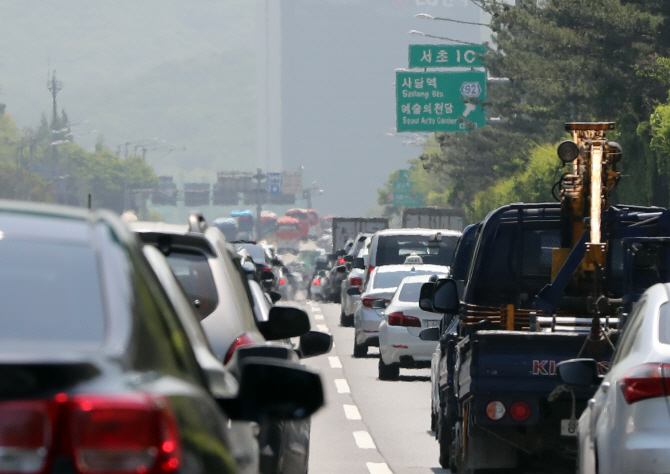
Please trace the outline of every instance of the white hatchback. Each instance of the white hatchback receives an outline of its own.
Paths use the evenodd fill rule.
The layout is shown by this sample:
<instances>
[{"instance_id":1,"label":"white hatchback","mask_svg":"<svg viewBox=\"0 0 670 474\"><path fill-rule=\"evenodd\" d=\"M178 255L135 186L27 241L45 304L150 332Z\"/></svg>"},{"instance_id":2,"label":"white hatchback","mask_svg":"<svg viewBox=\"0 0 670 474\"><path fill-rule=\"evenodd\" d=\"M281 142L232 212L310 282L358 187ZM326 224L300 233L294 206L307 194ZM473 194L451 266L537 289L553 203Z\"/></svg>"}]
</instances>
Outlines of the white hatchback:
<instances>
[{"instance_id":1,"label":"white hatchback","mask_svg":"<svg viewBox=\"0 0 670 474\"><path fill-rule=\"evenodd\" d=\"M419 298L422 285L430 280L431 275L425 275L406 276L400 284L389 304L382 314L382 318L379 328L379 346L380 350L379 371L379 380L392 380L398 377L400 368L417 368L430 367L431 359L436 347L436 341L425 341L420 339L419 334L422 330L431 327L439 326L440 322L439 315L421 310L419 306ZM437 275L442 278L446 277L445 273Z\"/></svg>"}]
</instances>

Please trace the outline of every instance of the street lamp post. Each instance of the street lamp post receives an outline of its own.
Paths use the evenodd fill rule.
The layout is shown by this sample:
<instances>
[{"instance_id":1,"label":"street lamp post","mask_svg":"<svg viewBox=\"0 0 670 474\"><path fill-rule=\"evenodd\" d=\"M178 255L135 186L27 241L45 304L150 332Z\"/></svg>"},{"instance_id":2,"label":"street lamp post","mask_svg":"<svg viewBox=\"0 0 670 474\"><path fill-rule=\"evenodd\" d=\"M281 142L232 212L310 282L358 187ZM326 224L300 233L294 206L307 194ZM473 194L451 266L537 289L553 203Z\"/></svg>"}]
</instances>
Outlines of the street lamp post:
<instances>
[{"instance_id":1,"label":"street lamp post","mask_svg":"<svg viewBox=\"0 0 670 474\"><path fill-rule=\"evenodd\" d=\"M262 210L261 197L261 186L262 180L266 178L266 174L259 167L256 173L253 177L256 181L256 221L255 225L256 235L256 239L259 239L261 234L261 214Z\"/></svg>"}]
</instances>

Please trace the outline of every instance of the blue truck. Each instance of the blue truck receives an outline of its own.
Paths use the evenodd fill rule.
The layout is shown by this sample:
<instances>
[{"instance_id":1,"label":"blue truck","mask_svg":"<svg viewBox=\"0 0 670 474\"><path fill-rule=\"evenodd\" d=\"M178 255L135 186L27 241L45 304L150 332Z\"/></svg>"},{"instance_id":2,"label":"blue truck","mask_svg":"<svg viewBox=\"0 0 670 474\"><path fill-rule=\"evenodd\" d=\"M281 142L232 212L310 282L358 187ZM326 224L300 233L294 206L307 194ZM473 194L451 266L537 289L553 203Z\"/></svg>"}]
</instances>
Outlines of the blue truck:
<instances>
[{"instance_id":1,"label":"blue truck","mask_svg":"<svg viewBox=\"0 0 670 474\"><path fill-rule=\"evenodd\" d=\"M555 371L559 362L579 357L595 357L603 374L608 369L609 360L630 307L648 285L670 279L670 212L660 208L609 204L609 192L618 179L615 166L620 158L620 147L603 136L614 124L568 124L575 144L559 146L559 156L571 169L558 183L560 203L511 204L492 211L482 222L465 229L454 256L451 278L425 283L419 301L422 309L443 314L440 327L422 330L421 339L439 341L432 372L434 407L431 421L440 446L440 465L457 473L470 473L482 469L521 469L526 462L566 459L569 464L576 454L576 420L593 394L592 390L563 387ZM598 169L602 173L594 187L593 176Z\"/></svg>"}]
</instances>

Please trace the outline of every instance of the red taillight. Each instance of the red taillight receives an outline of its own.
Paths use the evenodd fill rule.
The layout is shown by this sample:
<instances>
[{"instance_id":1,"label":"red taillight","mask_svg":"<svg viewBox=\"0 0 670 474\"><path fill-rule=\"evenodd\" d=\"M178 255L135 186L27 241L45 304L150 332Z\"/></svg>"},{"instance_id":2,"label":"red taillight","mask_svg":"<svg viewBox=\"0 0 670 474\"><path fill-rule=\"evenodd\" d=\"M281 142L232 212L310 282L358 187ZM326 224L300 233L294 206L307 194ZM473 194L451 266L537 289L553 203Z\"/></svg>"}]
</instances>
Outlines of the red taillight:
<instances>
[{"instance_id":1,"label":"red taillight","mask_svg":"<svg viewBox=\"0 0 670 474\"><path fill-rule=\"evenodd\" d=\"M320 279L316 278L313 281L313 285L318 286L322 285L321 284L321 283Z\"/></svg>"},{"instance_id":2,"label":"red taillight","mask_svg":"<svg viewBox=\"0 0 670 474\"><path fill-rule=\"evenodd\" d=\"M278 284L280 284L281 285L286 283L286 280L284 278L280 278L278 282Z\"/></svg>"},{"instance_id":3,"label":"red taillight","mask_svg":"<svg viewBox=\"0 0 670 474\"><path fill-rule=\"evenodd\" d=\"M519 401L512 404L509 408L509 414L512 419L516 421L525 421L529 419L531 415L531 408L528 403Z\"/></svg>"},{"instance_id":4,"label":"red taillight","mask_svg":"<svg viewBox=\"0 0 670 474\"><path fill-rule=\"evenodd\" d=\"M47 458L48 451L51 447L53 436L55 415L57 408L57 403L47 400L32 400L28 401L9 401L0 403L0 473L28 473L41 472L44 468Z\"/></svg>"},{"instance_id":5,"label":"red taillight","mask_svg":"<svg viewBox=\"0 0 670 474\"><path fill-rule=\"evenodd\" d=\"M625 400L630 404L645 399L665 396L670 394L670 364L652 363L647 363L633 368L626 373L622 379L621 383L621 387Z\"/></svg>"},{"instance_id":6,"label":"red taillight","mask_svg":"<svg viewBox=\"0 0 670 474\"><path fill-rule=\"evenodd\" d=\"M263 271L272 271L272 270L269 266L265 266L263 269Z\"/></svg>"},{"instance_id":7,"label":"red taillight","mask_svg":"<svg viewBox=\"0 0 670 474\"><path fill-rule=\"evenodd\" d=\"M181 446L177 423L170 407L168 399L161 397L153 397L147 394L126 394L124 395L81 395L74 398L70 404L71 441L75 463L80 473L110 474L115 473L171 473L177 471L181 463Z\"/></svg>"},{"instance_id":8,"label":"red taillight","mask_svg":"<svg viewBox=\"0 0 670 474\"><path fill-rule=\"evenodd\" d=\"M370 265L368 268L368 275L374 270L375 266Z\"/></svg>"},{"instance_id":9,"label":"red taillight","mask_svg":"<svg viewBox=\"0 0 670 474\"><path fill-rule=\"evenodd\" d=\"M349 281L350 282L350 286L355 287L361 287L363 284L362 278L358 277L351 277Z\"/></svg>"},{"instance_id":10,"label":"red taillight","mask_svg":"<svg viewBox=\"0 0 670 474\"><path fill-rule=\"evenodd\" d=\"M361 298L361 303L364 307L371 308L372 302L376 300L373 298L367 297L363 297L365 298Z\"/></svg>"},{"instance_id":11,"label":"red taillight","mask_svg":"<svg viewBox=\"0 0 670 474\"><path fill-rule=\"evenodd\" d=\"M224 364L228 363L236 349L240 347L254 344L254 342L247 334L243 334L238 336L232 344L227 353L224 359Z\"/></svg>"},{"instance_id":12,"label":"red taillight","mask_svg":"<svg viewBox=\"0 0 670 474\"><path fill-rule=\"evenodd\" d=\"M341 258L338 259L338 263L339 265L343 265L345 263L345 259L341 257Z\"/></svg>"},{"instance_id":13,"label":"red taillight","mask_svg":"<svg viewBox=\"0 0 670 474\"><path fill-rule=\"evenodd\" d=\"M421 322L419 318L404 315L402 312L395 312L388 315L388 324L392 326L417 327L421 327Z\"/></svg>"}]
</instances>

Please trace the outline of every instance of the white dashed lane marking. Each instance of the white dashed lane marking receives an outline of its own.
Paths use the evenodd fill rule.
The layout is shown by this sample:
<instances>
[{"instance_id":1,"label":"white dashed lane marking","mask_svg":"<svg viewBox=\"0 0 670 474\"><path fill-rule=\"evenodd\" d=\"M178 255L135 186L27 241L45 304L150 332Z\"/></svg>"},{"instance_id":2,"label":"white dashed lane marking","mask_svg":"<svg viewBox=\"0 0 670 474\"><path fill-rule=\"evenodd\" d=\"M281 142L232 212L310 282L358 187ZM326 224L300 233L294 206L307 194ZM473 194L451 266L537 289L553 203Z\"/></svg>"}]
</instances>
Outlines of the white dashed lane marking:
<instances>
[{"instance_id":1,"label":"white dashed lane marking","mask_svg":"<svg viewBox=\"0 0 670 474\"><path fill-rule=\"evenodd\" d=\"M328 327L325 325L317 325L317 329L322 332L328 332Z\"/></svg>"},{"instance_id":2,"label":"white dashed lane marking","mask_svg":"<svg viewBox=\"0 0 670 474\"><path fill-rule=\"evenodd\" d=\"M321 314L315 314L314 317L314 319L318 321L319 320L324 320L324 316Z\"/></svg>"},{"instance_id":3,"label":"white dashed lane marking","mask_svg":"<svg viewBox=\"0 0 670 474\"><path fill-rule=\"evenodd\" d=\"M350 393L350 389L346 379L335 379L335 383L338 393Z\"/></svg>"},{"instance_id":4,"label":"white dashed lane marking","mask_svg":"<svg viewBox=\"0 0 670 474\"><path fill-rule=\"evenodd\" d=\"M366 465L370 474L393 474L393 473L386 463L377 463L367 462Z\"/></svg>"},{"instance_id":5,"label":"white dashed lane marking","mask_svg":"<svg viewBox=\"0 0 670 474\"><path fill-rule=\"evenodd\" d=\"M342 365L340 360L339 357L335 356L330 356L332 357L328 357L328 358L331 368L342 368Z\"/></svg>"},{"instance_id":6,"label":"white dashed lane marking","mask_svg":"<svg viewBox=\"0 0 670 474\"><path fill-rule=\"evenodd\" d=\"M362 449L376 449L376 446L370 435L367 431L355 431L353 433L357 446Z\"/></svg>"},{"instance_id":7,"label":"white dashed lane marking","mask_svg":"<svg viewBox=\"0 0 670 474\"><path fill-rule=\"evenodd\" d=\"M345 416L348 420L361 420L361 416L359 411L357 407L354 405L345 405L347 404L343 405Z\"/></svg>"}]
</instances>

